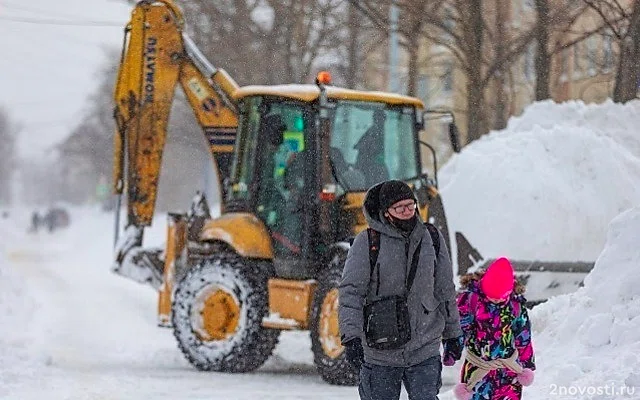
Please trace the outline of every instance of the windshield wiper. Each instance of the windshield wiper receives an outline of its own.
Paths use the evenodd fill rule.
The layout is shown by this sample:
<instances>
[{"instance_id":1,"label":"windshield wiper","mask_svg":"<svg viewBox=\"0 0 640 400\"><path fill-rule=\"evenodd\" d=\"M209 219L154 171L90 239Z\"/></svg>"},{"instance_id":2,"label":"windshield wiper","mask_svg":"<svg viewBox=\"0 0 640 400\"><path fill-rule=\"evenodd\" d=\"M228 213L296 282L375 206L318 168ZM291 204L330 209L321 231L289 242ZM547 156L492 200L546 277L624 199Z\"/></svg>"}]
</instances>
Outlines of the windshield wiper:
<instances>
[{"instance_id":1,"label":"windshield wiper","mask_svg":"<svg viewBox=\"0 0 640 400\"><path fill-rule=\"evenodd\" d=\"M342 187L345 192L350 192L350 188L348 186L342 179L338 178L338 174L337 174L334 162L331 156L330 155L329 160L330 166L332 174L333 177L337 184L338 183Z\"/></svg>"}]
</instances>

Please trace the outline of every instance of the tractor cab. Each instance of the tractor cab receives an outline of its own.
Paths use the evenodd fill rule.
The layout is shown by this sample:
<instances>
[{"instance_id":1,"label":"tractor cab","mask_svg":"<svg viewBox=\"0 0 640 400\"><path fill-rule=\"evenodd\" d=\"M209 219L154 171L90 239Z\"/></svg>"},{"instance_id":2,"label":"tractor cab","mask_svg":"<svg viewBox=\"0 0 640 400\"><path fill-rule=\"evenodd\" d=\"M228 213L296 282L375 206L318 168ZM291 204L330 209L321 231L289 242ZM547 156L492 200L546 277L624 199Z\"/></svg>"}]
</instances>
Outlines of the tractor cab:
<instances>
[{"instance_id":1,"label":"tractor cab","mask_svg":"<svg viewBox=\"0 0 640 400\"><path fill-rule=\"evenodd\" d=\"M228 186L224 212L246 212L254 214L264 225L270 236L274 263L278 277L290 279L306 279L315 277L328 247L352 236L364 226L361 208L364 195L369 187L384 180L397 179L407 181L418 187L421 183L417 115L422 107L417 99L394 95L358 92L330 87L320 89L314 85L285 85L279 86L241 88L237 94L240 118L233 164ZM325 89L326 99L323 104L320 91Z\"/></svg>"}]
</instances>

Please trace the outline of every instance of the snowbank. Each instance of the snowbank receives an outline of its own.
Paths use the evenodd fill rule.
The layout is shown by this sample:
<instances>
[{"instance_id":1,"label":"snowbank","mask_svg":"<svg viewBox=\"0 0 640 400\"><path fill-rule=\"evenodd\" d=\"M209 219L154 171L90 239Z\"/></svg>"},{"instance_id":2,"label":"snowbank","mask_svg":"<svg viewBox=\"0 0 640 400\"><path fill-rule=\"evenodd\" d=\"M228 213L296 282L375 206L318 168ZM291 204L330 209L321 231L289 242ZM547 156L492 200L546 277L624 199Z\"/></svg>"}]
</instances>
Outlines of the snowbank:
<instances>
[{"instance_id":1,"label":"snowbank","mask_svg":"<svg viewBox=\"0 0 640 400\"><path fill-rule=\"evenodd\" d=\"M575 399L587 400L604 399L640 399L640 275L637 271L640 265L640 247L637 242L640 235L640 206L622 213L611 222L605 247L597 260L594 268L585 280L585 285L574 293L552 298L547 302L534 308L530 313L533 330L533 339L537 368L534 384L524 390L524 400ZM460 361L455 367L446 371L446 377L458 376ZM453 399L452 392L441 395L442 400Z\"/></svg>"},{"instance_id":2,"label":"snowbank","mask_svg":"<svg viewBox=\"0 0 640 400\"><path fill-rule=\"evenodd\" d=\"M534 308L531 313L534 345L536 351L538 371L534 385L528 389L526 399L535 400L547 399L565 394L570 398L590 399L611 398L640 398L640 275L638 271L640 264L640 247L637 242L640 235L640 206L622 214L611 222L606 245L594 268L585 281L585 286L572 294L553 298L547 303Z\"/></svg>"},{"instance_id":3,"label":"snowbank","mask_svg":"<svg viewBox=\"0 0 640 400\"><path fill-rule=\"evenodd\" d=\"M621 105L610 102L599 105L586 105L580 101L557 104L549 101L536 103L527 108L522 116L511 119L506 130L491 133L468 146L445 165L440 174L441 189L450 226L455 230L463 232L485 257L507 255L513 258L567 261L594 261L604 245L607 224L619 213L640 203L640 136L636 135L640 122L640 101Z\"/></svg>"}]
</instances>

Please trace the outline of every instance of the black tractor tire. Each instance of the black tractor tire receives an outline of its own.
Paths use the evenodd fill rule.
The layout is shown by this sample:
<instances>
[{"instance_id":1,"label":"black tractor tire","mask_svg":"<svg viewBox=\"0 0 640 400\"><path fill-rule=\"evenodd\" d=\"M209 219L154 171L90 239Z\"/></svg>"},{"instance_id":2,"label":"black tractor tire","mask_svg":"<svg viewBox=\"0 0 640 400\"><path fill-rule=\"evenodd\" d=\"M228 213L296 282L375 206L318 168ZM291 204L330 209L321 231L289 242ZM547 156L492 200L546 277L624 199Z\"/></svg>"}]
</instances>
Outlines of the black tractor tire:
<instances>
[{"instance_id":1,"label":"black tractor tire","mask_svg":"<svg viewBox=\"0 0 640 400\"><path fill-rule=\"evenodd\" d=\"M252 371L260 367L269 357L277 344L280 331L262 327L262 320L268 312L268 279L275 274L272 263L245 259L232 252L222 252L203 259L188 271L175 290L172 307L172 319L174 334L180 349L190 363L200 370L239 373ZM212 320L230 331L218 328L212 334L206 319L210 324ZM214 336L219 330L223 335Z\"/></svg>"},{"instance_id":2,"label":"black tractor tire","mask_svg":"<svg viewBox=\"0 0 640 400\"><path fill-rule=\"evenodd\" d=\"M331 384L353 386L358 384L359 380L358 371L347 361L345 349L341 344L337 327L337 307L338 303L337 290L346 258L347 252L346 248L337 248L334 252L325 269L318 278L318 285L314 295L312 313L310 324L310 332L314 362L322 379Z\"/></svg>"}]
</instances>

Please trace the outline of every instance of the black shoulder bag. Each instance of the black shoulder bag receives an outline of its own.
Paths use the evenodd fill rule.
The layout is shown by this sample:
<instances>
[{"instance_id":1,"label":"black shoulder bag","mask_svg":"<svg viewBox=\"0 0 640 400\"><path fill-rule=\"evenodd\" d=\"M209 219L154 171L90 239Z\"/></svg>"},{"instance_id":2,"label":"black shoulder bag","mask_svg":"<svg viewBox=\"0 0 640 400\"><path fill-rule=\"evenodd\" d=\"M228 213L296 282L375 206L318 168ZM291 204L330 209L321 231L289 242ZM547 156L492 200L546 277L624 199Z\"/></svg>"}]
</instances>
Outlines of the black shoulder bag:
<instances>
[{"instance_id":1,"label":"black shoulder bag","mask_svg":"<svg viewBox=\"0 0 640 400\"><path fill-rule=\"evenodd\" d=\"M404 295L385 296L364 305L364 330L366 341L368 346L376 349L394 349L400 347L408 342L411 338L411 330L407 300L407 296L413 283L416 273L421 243L417 247L413 257L411 266L406 283L406 291ZM375 232L378 237L377 241L379 242L379 233ZM368 231L370 235L376 231Z\"/></svg>"},{"instance_id":2,"label":"black shoulder bag","mask_svg":"<svg viewBox=\"0 0 640 400\"><path fill-rule=\"evenodd\" d=\"M364 331L367 344L370 348L381 349L394 349L400 347L411 340L411 329L407 301L407 297L415 277L422 242L420 242L415 250L408 276L406 283L406 291L404 296L395 295L383 297L364 305ZM370 228L367 231L369 241L370 275L373 274L377 261L380 243L380 233ZM432 239L437 258L439 251L439 239L437 229L432 224L426 224Z\"/></svg>"}]
</instances>

